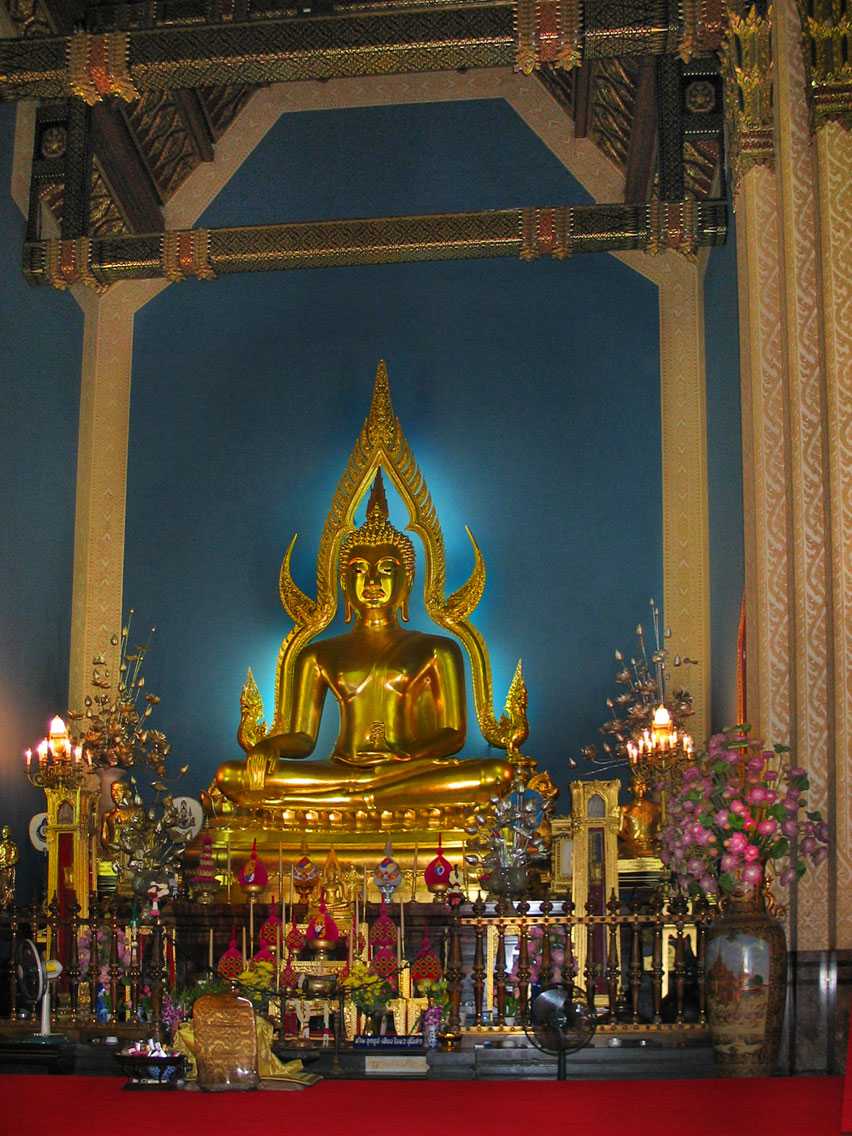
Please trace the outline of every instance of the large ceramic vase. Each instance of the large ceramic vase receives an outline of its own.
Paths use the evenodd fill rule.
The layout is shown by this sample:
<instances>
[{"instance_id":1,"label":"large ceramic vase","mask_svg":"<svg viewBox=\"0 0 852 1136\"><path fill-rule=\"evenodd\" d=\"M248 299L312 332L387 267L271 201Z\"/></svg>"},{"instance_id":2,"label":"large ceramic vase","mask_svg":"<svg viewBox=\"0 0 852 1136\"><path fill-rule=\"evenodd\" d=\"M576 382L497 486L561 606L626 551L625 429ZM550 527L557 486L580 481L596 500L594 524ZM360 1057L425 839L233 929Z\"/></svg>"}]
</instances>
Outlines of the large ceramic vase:
<instances>
[{"instance_id":1,"label":"large ceramic vase","mask_svg":"<svg viewBox=\"0 0 852 1136\"><path fill-rule=\"evenodd\" d=\"M774 1073L777 1063L782 1031L786 985L786 942L784 930L780 923L766 912L763 891L759 888L730 897L723 914L713 922L707 934L705 962L707 1016L719 1074L727 1076L768 1076Z\"/></svg>"}]
</instances>

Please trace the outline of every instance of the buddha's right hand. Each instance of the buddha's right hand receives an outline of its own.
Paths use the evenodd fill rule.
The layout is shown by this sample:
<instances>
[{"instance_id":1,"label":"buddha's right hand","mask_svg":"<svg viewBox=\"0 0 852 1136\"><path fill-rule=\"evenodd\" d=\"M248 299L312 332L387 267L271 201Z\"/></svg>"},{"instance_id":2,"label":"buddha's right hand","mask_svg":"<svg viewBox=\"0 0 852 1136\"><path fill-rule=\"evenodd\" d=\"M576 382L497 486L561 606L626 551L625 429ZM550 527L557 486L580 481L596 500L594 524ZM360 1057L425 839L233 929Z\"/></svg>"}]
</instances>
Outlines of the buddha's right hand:
<instances>
[{"instance_id":1,"label":"buddha's right hand","mask_svg":"<svg viewBox=\"0 0 852 1136\"><path fill-rule=\"evenodd\" d=\"M270 734L257 743L248 751L247 764L252 758L265 759L267 763L266 772L271 772L281 758L303 758L309 756L313 749L313 740L306 734L296 732L292 733Z\"/></svg>"},{"instance_id":2,"label":"buddha's right hand","mask_svg":"<svg viewBox=\"0 0 852 1136\"><path fill-rule=\"evenodd\" d=\"M253 790L264 790L267 774L271 772L274 766L276 759L263 748L263 743L258 743L246 757L246 781L249 788Z\"/></svg>"}]
</instances>

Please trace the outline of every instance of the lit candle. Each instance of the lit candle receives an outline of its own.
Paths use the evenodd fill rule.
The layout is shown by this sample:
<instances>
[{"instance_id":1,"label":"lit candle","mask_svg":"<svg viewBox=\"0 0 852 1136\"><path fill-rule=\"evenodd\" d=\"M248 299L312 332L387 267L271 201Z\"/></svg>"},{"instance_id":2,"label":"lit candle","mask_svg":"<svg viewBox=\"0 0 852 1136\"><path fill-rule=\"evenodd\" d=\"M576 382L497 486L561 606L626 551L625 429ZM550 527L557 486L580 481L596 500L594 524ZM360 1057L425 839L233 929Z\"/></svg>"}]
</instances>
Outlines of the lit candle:
<instances>
[{"instance_id":1,"label":"lit candle","mask_svg":"<svg viewBox=\"0 0 852 1136\"><path fill-rule=\"evenodd\" d=\"M661 704L654 710L653 723L654 727L665 728L671 726L671 717L665 705Z\"/></svg>"},{"instance_id":2,"label":"lit candle","mask_svg":"<svg viewBox=\"0 0 852 1136\"><path fill-rule=\"evenodd\" d=\"M37 747L37 752L39 764L45 763L47 759L49 748L49 744L47 738L46 738L41 741Z\"/></svg>"},{"instance_id":3,"label":"lit candle","mask_svg":"<svg viewBox=\"0 0 852 1136\"><path fill-rule=\"evenodd\" d=\"M64 750L68 741L67 730L65 723L61 717L56 716L50 721L48 738L50 748L54 757L59 758Z\"/></svg>"},{"instance_id":4,"label":"lit candle","mask_svg":"<svg viewBox=\"0 0 852 1136\"><path fill-rule=\"evenodd\" d=\"M24 754L25 758L26 766L28 774L31 768L32 756L32 749L27 749Z\"/></svg>"}]
</instances>

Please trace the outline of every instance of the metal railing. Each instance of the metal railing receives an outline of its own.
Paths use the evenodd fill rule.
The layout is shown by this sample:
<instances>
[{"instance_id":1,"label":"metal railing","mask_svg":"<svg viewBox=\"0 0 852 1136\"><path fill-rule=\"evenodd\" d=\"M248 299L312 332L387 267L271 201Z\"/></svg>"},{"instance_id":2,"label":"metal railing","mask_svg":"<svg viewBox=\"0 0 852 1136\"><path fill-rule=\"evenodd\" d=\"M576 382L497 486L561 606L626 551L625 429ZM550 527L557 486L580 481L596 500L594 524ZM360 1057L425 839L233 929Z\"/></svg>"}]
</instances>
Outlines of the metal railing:
<instances>
[{"instance_id":1,"label":"metal railing","mask_svg":"<svg viewBox=\"0 0 852 1136\"><path fill-rule=\"evenodd\" d=\"M52 1022L58 1026L108 1027L112 1033L117 1025L142 1026L153 1035L160 1035L163 996L166 980L166 931L159 918L147 925L120 922L118 907L91 895L88 917L81 917L79 904L71 902L63 912L55 899L47 905L12 906L0 913L0 938L5 972L0 977L7 990L1 1023L37 1020L37 1007L22 996L16 966L22 940L31 939L44 949L44 957L58 959L63 968L52 1003Z\"/></svg>"},{"instance_id":2,"label":"metal railing","mask_svg":"<svg viewBox=\"0 0 852 1136\"><path fill-rule=\"evenodd\" d=\"M603 911L594 911L590 903L584 912L577 912L571 900L476 902L459 906L451 913L446 974L449 996L449 1029L460 1030L462 992L468 981L472 987L474 1029L507 1024L507 999L513 990L517 1003L516 1024L527 1023L533 991L531 949L534 940L541 942L537 967L540 987L559 980L572 988L577 998L586 1001L606 1031L647 1030L677 1032L706 1027L705 936L713 913L704 900L687 901L682 895L625 908L614 892ZM465 967L463 943L473 928L472 965ZM511 942L516 962L508 957L506 945ZM561 962L553 958L556 948L562 951Z\"/></svg>"}]
</instances>

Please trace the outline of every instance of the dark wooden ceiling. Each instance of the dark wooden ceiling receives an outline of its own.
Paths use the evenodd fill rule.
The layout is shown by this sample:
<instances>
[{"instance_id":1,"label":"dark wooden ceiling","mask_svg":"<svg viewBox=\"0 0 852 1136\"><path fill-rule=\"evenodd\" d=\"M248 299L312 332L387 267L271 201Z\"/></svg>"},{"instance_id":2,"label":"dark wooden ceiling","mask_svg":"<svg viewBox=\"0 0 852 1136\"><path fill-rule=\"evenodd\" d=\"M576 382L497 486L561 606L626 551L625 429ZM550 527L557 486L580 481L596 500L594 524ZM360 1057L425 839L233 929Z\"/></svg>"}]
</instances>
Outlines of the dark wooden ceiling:
<instances>
[{"instance_id":1,"label":"dark wooden ceiling","mask_svg":"<svg viewBox=\"0 0 852 1136\"><path fill-rule=\"evenodd\" d=\"M51 234L43 211L47 209L63 238L110 238L163 231L165 204L198 164L213 159L217 142L261 84L257 80L440 69L461 62L461 67L506 66L515 60L518 12L509 0L373 0L300 0L296 5L267 0L165 0L119 3L103 0L2 0L19 39L0 41L0 98L39 96L27 241L36 242ZM713 203L724 197L723 89L716 52L704 49L683 62L684 29L670 0L584 0L583 63L571 69L540 61L534 75L566 113L565 130L592 141L624 175L624 204L695 201ZM68 98L64 69L70 35L126 32L132 77L140 96L131 101L109 96L90 108L78 98ZM668 33L661 37L659 24L668 20Z\"/></svg>"}]
</instances>

